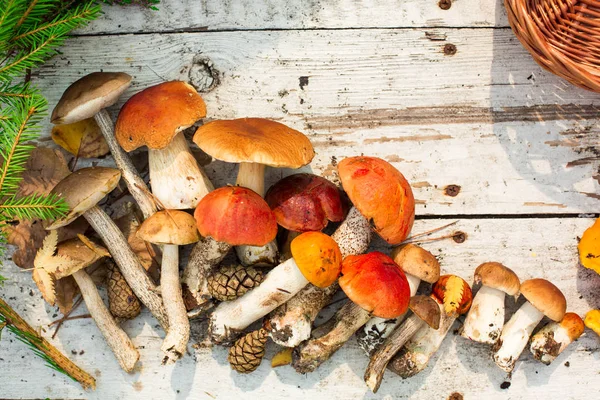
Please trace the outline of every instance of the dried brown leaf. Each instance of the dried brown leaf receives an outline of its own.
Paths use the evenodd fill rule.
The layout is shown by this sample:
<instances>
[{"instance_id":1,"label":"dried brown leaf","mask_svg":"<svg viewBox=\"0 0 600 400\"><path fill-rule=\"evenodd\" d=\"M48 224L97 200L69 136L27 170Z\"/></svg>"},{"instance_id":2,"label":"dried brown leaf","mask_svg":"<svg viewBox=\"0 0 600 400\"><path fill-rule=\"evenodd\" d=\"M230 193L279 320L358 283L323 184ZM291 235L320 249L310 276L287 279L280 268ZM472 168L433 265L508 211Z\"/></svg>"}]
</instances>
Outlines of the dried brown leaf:
<instances>
[{"instance_id":1,"label":"dried brown leaf","mask_svg":"<svg viewBox=\"0 0 600 400\"><path fill-rule=\"evenodd\" d=\"M56 184L70 173L64 156L58 151L53 149L41 147L37 147L32 152L25 166L25 170L22 175L23 179L18 190L18 195L22 196L34 194L48 194Z\"/></svg>"},{"instance_id":2,"label":"dried brown leaf","mask_svg":"<svg viewBox=\"0 0 600 400\"><path fill-rule=\"evenodd\" d=\"M93 158L102 156L108 154L109 150L108 146L96 121L92 118L71 124L57 125L53 127L51 135L54 142L72 154L82 158Z\"/></svg>"},{"instance_id":3,"label":"dried brown leaf","mask_svg":"<svg viewBox=\"0 0 600 400\"><path fill-rule=\"evenodd\" d=\"M32 273L32 277L43 297L46 302L51 305L55 305L56 303L55 280L47 271L41 268L35 268Z\"/></svg>"},{"instance_id":4,"label":"dried brown leaf","mask_svg":"<svg viewBox=\"0 0 600 400\"><path fill-rule=\"evenodd\" d=\"M68 275L67 277L60 279L55 282L55 286L56 304L59 308L60 312L64 315L68 313L73 308L74 299L77 295L79 293L79 289L73 277Z\"/></svg>"},{"instance_id":5,"label":"dried brown leaf","mask_svg":"<svg viewBox=\"0 0 600 400\"><path fill-rule=\"evenodd\" d=\"M137 237L136 233L140 226L140 223L134 213L130 213L115 220L116 224L123 233L131 247L138 257L146 270L149 271L158 267L156 259L157 258L157 254L152 245Z\"/></svg>"}]
</instances>

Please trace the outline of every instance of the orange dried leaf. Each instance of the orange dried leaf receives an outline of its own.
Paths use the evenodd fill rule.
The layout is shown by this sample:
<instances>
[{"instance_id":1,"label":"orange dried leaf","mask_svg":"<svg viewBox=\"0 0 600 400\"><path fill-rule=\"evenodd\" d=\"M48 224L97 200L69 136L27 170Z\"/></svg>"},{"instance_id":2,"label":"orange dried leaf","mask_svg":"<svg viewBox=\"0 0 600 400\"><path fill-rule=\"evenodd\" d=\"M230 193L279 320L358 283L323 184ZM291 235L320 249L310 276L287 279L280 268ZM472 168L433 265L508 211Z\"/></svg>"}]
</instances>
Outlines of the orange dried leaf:
<instances>
[{"instance_id":1,"label":"orange dried leaf","mask_svg":"<svg viewBox=\"0 0 600 400\"><path fill-rule=\"evenodd\" d=\"M585 231L578 245L579 255L581 264L585 267L593 270L600 275L600 218L598 218L592 226Z\"/></svg>"},{"instance_id":2,"label":"orange dried leaf","mask_svg":"<svg viewBox=\"0 0 600 400\"><path fill-rule=\"evenodd\" d=\"M274 368L282 366L291 364L292 360L292 354L293 348L284 348L274 355L271 361L271 367Z\"/></svg>"},{"instance_id":3,"label":"orange dried leaf","mask_svg":"<svg viewBox=\"0 0 600 400\"><path fill-rule=\"evenodd\" d=\"M90 118L76 123L71 124L57 125L53 127L51 135L54 142L72 154L84 158L90 158L99 157L105 155L110 151L99 127L94 119Z\"/></svg>"}]
</instances>

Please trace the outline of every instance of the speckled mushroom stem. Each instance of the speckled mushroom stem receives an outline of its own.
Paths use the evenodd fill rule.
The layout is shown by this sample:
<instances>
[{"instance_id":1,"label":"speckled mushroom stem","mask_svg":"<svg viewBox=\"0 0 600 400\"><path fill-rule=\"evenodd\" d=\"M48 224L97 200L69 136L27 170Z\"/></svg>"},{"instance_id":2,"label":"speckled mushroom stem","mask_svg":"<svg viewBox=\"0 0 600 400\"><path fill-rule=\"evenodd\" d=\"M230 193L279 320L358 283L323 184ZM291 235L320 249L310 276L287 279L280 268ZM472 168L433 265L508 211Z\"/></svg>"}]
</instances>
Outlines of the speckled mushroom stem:
<instances>
[{"instance_id":1,"label":"speckled mushroom stem","mask_svg":"<svg viewBox=\"0 0 600 400\"><path fill-rule=\"evenodd\" d=\"M506 324L503 329L500 338L494 346L493 358L495 362L500 368L509 373L514 369L515 364L528 342L534 329L545 315L527 301L520 307Z\"/></svg>"},{"instance_id":2,"label":"speckled mushroom stem","mask_svg":"<svg viewBox=\"0 0 600 400\"><path fill-rule=\"evenodd\" d=\"M576 313L566 313L562 321L558 322L552 321L539 330L531 339L530 350L535 359L549 366L562 352L569 345L583 334L585 328L583 320Z\"/></svg>"},{"instance_id":3,"label":"speckled mushroom stem","mask_svg":"<svg viewBox=\"0 0 600 400\"><path fill-rule=\"evenodd\" d=\"M292 365L297 372L304 373L312 372L319 366L328 359L340 348L346 343L353 334L371 318L371 314L351 301L349 299L335 314L332 318L333 322L333 328L326 334L318 338L310 340L299 346L294 350L293 355Z\"/></svg>"},{"instance_id":4,"label":"speckled mushroom stem","mask_svg":"<svg viewBox=\"0 0 600 400\"><path fill-rule=\"evenodd\" d=\"M440 347L443 341L456 319L456 314L450 315L445 313L443 306L440 303L441 317L439 327L437 330L427 325L422 326L408 341L405 345L392 359L388 364L388 368L403 378L407 378L415 375L424 369L427 365L430 359Z\"/></svg>"},{"instance_id":5,"label":"speckled mushroom stem","mask_svg":"<svg viewBox=\"0 0 600 400\"><path fill-rule=\"evenodd\" d=\"M183 299L179 276L179 246L175 245L164 245L161 269L161 291L170 327L164 340L161 349L165 355L162 363L175 362L185 354L190 335L190 325Z\"/></svg>"},{"instance_id":6,"label":"speckled mushroom stem","mask_svg":"<svg viewBox=\"0 0 600 400\"><path fill-rule=\"evenodd\" d=\"M492 345L497 341L500 336L504 324L505 308L505 292L486 286L482 286L477 293L473 300L472 305L461 329L461 336L471 340Z\"/></svg>"},{"instance_id":7,"label":"speckled mushroom stem","mask_svg":"<svg viewBox=\"0 0 600 400\"><path fill-rule=\"evenodd\" d=\"M373 354L378 347L390 336L403 321L406 315L404 314L394 319L387 319L376 317L371 318L357 333L357 341L362 349L369 355ZM409 284L411 297L416 295L421 280L413 275L406 273L406 276Z\"/></svg>"},{"instance_id":8,"label":"speckled mushroom stem","mask_svg":"<svg viewBox=\"0 0 600 400\"><path fill-rule=\"evenodd\" d=\"M335 284L323 289L309 284L289 301L275 310L270 316L265 326L274 342L282 346L295 347L310 337L313 323L321 309L330 303L339 286ZM343 257L365 253L371 241L372 233L369 223L356 208L352 207L346 218L331 237L337 242Z\"/></svg>"},{"instance_id":9,"label":"speckled mushroom stem","mask_svg":"<svg viewBox=\"0 0 600 400\"><path fill-rule=\"evenodd\" d=\"M182 209L195 208L199 201L207 194L214 189L212 184L193 156L182 132L179 132L165 148L157 150L148 147L149 161L150 181L153 194L158 198L166 209Z\"/></svg>"},{"instance_id":10,"label":"speckled mushroom stem","mask_svg":"<svg viewBox=\"0 0 600 400\"><path fill-rule=\"evenodd\" d=\"M182 281L184 299L187 310L195 310L199 309L203 311L210 302L211 296L208 290L208 278L218 265L224 258L231 248L229 244L217 241L211 237L206 237L199 240L194 247L190 255L188 263L183 272Z\"/></svg>"},{"instance_id":11,"label":"speckled mushroom stem","mask_svg":"<svg viewBox=\"0 0 600 400\"><path fill-rule=\"evenodd\" d=\"M83 215L95 231L100 236L125 279L141 302L148 308L158 321L165 331L168 331L169 325L165 309L160 295L157 291L156 285L152 282L138 258L129 245L122 233L115 224L105 212L96 205L84 213Z\"/></svg>"},{"instance_id":12,"label":"speckled mushroom stem","mask_svg":"<svg viewBox=\"0 0 600 400\"><path fill-rule=\"evenodd\" d=\"M139 206L145 219L157 211L156 204L148 193L146 184L134 166L129 156L120 146L116 140L114 134L114 126L111 118L107 111L103 109L93 117L99 126L112 155L118 169L120 169L122 178L125 182L129 191Z\"/></svg>"},{"instance_id":13,"label":"speckled mushroom stem","mask_svg":"<svg viewBox=\"0 0 600 400\"><path fill-rule=\"evenodd\" d=\"M95 284L90 277L83 269L74 273L73 276L79 288L85 303L91 316L104 337L107 343L113 352L122 369L128 373L132 372L139 358L139 353L130 339L124 331L118 325L108 310L99 294Z\"/></svg>"},{"instance_id":14,"label":"speckled mushroom stem","mask_svg":"<svg viewBox=\"0 0 600 400\"><path fill-rule=\"evenodd\" d=\"M381 346L379 346L372 356L364 376L364 380L373 393L377 392L383 378L387 366L393 357L415 333L425 325L425 321L414 314L413 314L405 320L400 327L389 334Z\"/></svg>"}]
</instances>

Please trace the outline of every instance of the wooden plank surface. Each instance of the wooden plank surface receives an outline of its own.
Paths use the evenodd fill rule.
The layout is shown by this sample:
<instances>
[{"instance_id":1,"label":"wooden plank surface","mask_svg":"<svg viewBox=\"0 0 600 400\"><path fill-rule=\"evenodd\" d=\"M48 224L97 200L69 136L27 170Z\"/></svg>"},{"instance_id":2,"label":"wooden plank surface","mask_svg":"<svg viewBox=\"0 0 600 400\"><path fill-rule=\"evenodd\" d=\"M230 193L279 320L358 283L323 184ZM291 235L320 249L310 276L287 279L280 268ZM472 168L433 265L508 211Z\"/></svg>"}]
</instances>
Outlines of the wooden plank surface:
<instances>
[{"instance_id":1,"label":"wooden plank surface","mask_svg":"<svg viewBox=\"0 0 600 400\"><path fill-rule=\"evenodd\" d=\"M146 312L134 322L127 322L124 327L140 350L142 365L139 371L131 375L122 373L98 331L90 320L71 321L61 328L55 343L83 367L98 377L97 392L83 393L79 387L46 368L22 344L8 342L10 335L3 337L9 344L0 346L2 369L0 376L1 397L118 399L137 398L165 399L170 398L209 399L254 398L325 398L333 400L355 398L383 398L446 399L453 391L462 393L465 399L576 399L591 398L600 391L599 339L594 334L588 334L572 345L550 366L539 364L527 352L515 372L509 389L503 391L499 386L507 380L505 375L490 359L485 347L475 345L453 335L448 336L439 352L425 371L406 381L388 372L378 395L371 395L361 379L368 360L353 341L313 374L301 376L288 367L272 370L268 361L275 351L275 346L270 346L266 360L255 373L246 376L231 372L226 362L226 351L221 347L190 349L190 354L174 367L160 366L160 330ZM551 219L483 219L461 220L454 228L467 234L467 240L461 244L448 240L423 245L440 258L443 273L453 272L471 281L475 267L485 261L500 260L515 270L521 279L540 277L551 279L566 295L569 309L580 314L600 302L600 277L577 265L576 237L594 221L588 218ZM4 297L34 326L46 326L53 318L54 310L44 305L28 274L6 265L9 279L3 291ZM442 225L446 220L417 221L414 232L420 232ZM204 327L194 324L194 339L199 340ZM514 301L508 300L507 305L511 311L515 309ZM379 240L373 248L386 249ZM47 329L45 335L49 337L53 329ZM86 313L84 307L76 313Z\"/></svg>"},{"instance_id":2,"label":"wooden plank surface","mask_svg":"<svg viewBox=\"0 0 600 400\"><path fill-rule=\"evenodd\" d=\"M336 159L363 153L384 158L395 164L414 185L419 215L484 214L581 213L598 212L598 140L600 132L595 120L599 109L599 95L573 87L539 68L507 29L414 29L406 30L364 30L190 33L87 37L71 39L61 54L41 69L35 79L53 106L70 82L94 70L126 71L134 77L134 85L122 99L143 88L164 80L185 79L204 89L209 119L257 116L277 119L307 133L316 147L317 155L311 166L314 172L331 177ZM219 162L207 169L217 185L233 181L234 169ZM444 194L448 185L462 186L455 198ZM452 43L456 48L455 55L444 54L444 47ZM281 171L271 171L271 182L280 175Z\"/></svg>"},{"instance_id":3,"label":"wooden plank surface","mask_svg":"<svg viewBox=\"0 0 600 400\"><path fill-rule=\"evenodd\" d=\"M508 27L506 14L501 0L466 0L452 1L449 9L441 9L439 0L293 0L282 1L268 0L200 0L194 1L162 0L158 12L147 10L133 10L129 7L104 7L105 16L79 32L83 34L149 32L162 32L207 30L328 29L410 27Z\"/></svg>"}]
</instances>

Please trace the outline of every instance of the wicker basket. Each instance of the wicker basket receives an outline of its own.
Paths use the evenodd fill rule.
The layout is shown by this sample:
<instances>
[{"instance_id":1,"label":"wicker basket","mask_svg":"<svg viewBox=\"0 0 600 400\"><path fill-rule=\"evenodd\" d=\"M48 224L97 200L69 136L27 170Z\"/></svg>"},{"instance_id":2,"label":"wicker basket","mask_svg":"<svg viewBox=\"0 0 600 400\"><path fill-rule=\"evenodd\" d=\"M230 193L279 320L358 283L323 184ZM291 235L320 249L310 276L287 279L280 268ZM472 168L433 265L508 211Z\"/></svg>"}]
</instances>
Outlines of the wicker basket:
<instances>
[{"instance_id":1,"label":"wicker basket","mask_svg":"<svg viewBox=\"0 0 600 400\"><path fill-rule=\"evenodd\" d=\"M580 87L600 93L600 0L504 0L508 14L508 18L513 31L524 46L532 55L536 62L546 69Z\"/></svg>"}]
</instances>

